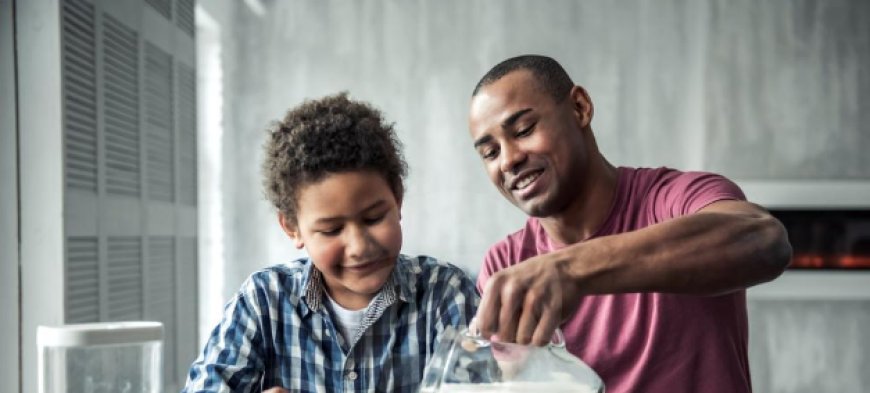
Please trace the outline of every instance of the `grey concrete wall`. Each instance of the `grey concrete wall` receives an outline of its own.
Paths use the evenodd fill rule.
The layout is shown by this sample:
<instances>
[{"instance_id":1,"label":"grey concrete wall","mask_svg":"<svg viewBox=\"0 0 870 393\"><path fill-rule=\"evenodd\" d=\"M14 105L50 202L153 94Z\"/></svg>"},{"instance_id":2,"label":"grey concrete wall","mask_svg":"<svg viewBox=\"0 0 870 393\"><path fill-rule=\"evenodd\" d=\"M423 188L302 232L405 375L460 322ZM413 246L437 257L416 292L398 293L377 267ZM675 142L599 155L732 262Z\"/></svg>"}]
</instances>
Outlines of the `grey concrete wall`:
<instances>
[{"instance_id":1,"label":"grey concrete wall","mask_svg":"<svg viewBox=\"0 0 870 393\"><path fill-rule=\"evenodd\" d=\"M299 255L279 230L272 211L260 192L259 162L267 124L303 100L347 89L354 98L370 100L396 123L410 167L407 197L403 206L404 252L432 254L476 272L488 246L519 227L525 217L500 197L485 176L466 129L468 96L475 82L489 67L509 56L533 52L558 58L578 84L587 87L597 107L593 127L604 154L617 165L660 166L716 171L738 179L870 179L870 139L868 101L870 89L870 2L860 0L767 2L674 0L597 2L508 0L382 1L262 1L265 12L259 15L241 1L205 0L199 4L231 17L222 28L224 44L224 137L223 210L226 268L222 286L227 297L252 270ZM796 303L782 310L762 304L753 315L753 373L758 391L799 392L814 386L846 387L836 391L859 391L857 371L847 367L842 375L821 372L816 375L850 381L851 385L816 385L799 379L793 384L779 382L793 377L818 363L816 358L795 358L782 346L763 344L780 329L792 329L787 319L818 312L816 305ZM867 305L831 306L805 336L820 348L843 346L854 338L867 348L867 335L830 337L832 325L862 323L867 317ZM867 356L859 356L859 370L869 368ZM828 326L825 321L834 315L841 319Z\"/></svg>"},{"instance_id":2,"label":"grey concrete wall","mask_svg":"<svg viewBox=\"0 0 870 393\"><path fill-rule=\"evenodd\" d=\"M816 301L798 300L755 300L750 303L750 357L754 390L758 392L779 393L866 392L870 382L870 331L870 300L820 300Z\"/></svg>"},{"instance_id":3,"label":"grey concrete wall","mask_svg":"<svg viewBox=\"0 0 870 393\"><path fill-rule=\"evenodd\" d=\"M256 15L240 1L229 40L238 51L225 54L226 160L226 175L232 218L226 222L240 237L228 245L228 258L244 262L240 274L288 252L263 248L264 240L280 241L281 233L261 231L275 219L262 198L257 164L266 126L302 100L347 89L353 97L373 101L396 123L411 168L404 213L407 252L435 254L475 270L487 246L520 224L523 217L500 198L486 179L466 131L467 98L478 77L499 60L521 53L543 53L559 59L578 83L587 87L597 107L593 125L603 151L613 163L712 170L740 179L870 179L870 144L868 98L870 83L870 24L861 22L870 15L870 3L859 1L810 1L757 3L750 1L679 1L590 3L570 1L533 2L517 1L396 1L338 2L268 1L265 15Z\"/></svg>"}]
</instances>

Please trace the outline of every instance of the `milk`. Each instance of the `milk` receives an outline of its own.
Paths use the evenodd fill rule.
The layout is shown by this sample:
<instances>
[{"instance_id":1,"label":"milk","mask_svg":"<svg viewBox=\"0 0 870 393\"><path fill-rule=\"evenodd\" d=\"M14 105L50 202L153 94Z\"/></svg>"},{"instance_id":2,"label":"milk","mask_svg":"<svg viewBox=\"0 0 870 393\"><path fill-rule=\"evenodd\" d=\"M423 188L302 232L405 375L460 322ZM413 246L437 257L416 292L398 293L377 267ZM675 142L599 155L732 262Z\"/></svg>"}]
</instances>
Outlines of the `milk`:
<instances>
[{"instance_id":1,"label":"milk","mask_svg":"<svg viewBox=\"0 0 870 393\"><path fill-rule=\"evenodd\" d=\"M540 382L505 382L503 383L477 384L445 384L437 391L440 393L478 393L482 392L497 393L526 393L530 392L543 393L600 393L589 385L583 384ZM430 391L425 390L420 393L426 393Z\"/></svg>"}]
</instances>

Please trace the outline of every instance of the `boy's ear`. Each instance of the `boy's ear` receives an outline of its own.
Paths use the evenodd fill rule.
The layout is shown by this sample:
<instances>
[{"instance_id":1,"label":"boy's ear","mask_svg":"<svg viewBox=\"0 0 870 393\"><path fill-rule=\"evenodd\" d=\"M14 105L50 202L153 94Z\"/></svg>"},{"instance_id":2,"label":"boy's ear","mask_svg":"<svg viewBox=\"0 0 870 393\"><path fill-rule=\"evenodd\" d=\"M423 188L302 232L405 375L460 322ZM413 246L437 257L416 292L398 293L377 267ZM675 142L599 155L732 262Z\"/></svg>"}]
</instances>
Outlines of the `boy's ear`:
<instances>
[{"instance_id":1,"label":"boy's ear","mask_svg":"<svg viewBox=\"0 0 870 393\"><path fill-rule=\"evenodd\" d=\"M277 213L279 223L283 230L294 242L294 244L297 249L300 249L304 247L304 243L299 233L297 226L288 219L280 212Z\"/></svg>"}]
</instances>

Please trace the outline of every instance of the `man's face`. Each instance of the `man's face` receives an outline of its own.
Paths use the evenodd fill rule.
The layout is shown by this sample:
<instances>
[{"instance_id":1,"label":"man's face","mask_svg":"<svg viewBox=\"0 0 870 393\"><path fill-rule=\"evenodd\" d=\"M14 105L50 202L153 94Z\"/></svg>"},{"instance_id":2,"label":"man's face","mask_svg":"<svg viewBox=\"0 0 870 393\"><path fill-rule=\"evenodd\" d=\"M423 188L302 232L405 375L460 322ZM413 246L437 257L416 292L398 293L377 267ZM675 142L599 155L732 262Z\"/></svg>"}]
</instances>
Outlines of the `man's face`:
<instances>
[{"instance_id":1,"label":"man's face","mask_svg":"<svg viewBox=\"0 0 870 393\"><path fill-rule=\"evenodd\" d=\"M351 172L331 174L318 182L304 186L298 194L297 225L293 226L282 219L281 224L296 242L297 247L305 247L315 266L322 274L330 295L343 307L357 309L365 307L389 278L395 265L402 243L399 204L383 175L367 171L351 171Z\"/></svg>"},{"instance_id":2,"label":"man's face","mask_svg":"<svg viewBox=\"0 0 870 393\"><path fill-rule=\"evenodd\" d=\"M531 216L546 217L559 213L579 195L587 163L587 153L582 128L588 125L588 120L581 117L574 104L573 94L556 103L552 96L540 88L532 73L524 69L510 73L480 90L471 102L469 124L474 146L482 160L490 180L509 201Z\"/></svg>"}]
</instances>

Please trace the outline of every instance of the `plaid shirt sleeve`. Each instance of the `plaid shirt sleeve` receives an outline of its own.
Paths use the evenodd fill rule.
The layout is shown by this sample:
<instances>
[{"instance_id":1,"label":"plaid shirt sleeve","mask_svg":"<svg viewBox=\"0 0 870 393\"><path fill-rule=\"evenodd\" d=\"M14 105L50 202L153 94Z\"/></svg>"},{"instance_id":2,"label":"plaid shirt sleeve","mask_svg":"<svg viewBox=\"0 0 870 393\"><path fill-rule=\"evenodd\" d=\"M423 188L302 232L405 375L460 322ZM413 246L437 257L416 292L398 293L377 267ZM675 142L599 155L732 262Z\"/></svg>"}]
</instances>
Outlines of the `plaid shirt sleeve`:
<instances>
[{"instance_id":1,"label":"plaid shirt sleeve","mask_svg":"<svg viewBox=\"0 0 870 393\"><path fill-rule=\"evenodd\" d=\"M447 274L442 283L445 287L441 295L440 303L437 308L438 318L435 326L436 332L436 337L440 337L442 333L448 325L460 330L467 327L474 316L480 299L473 282L457 267L451 266L447 270ZM438 340L436 339L431 343L433 350Z\"/></svg>"},{"instance_id":2,"label":"plaid shirt sleeve","mask_svg":"<svg viewBox=\"0 0 870 393\"><path fill-rule=\"evenodd\" d=\"M249 279L242 289L225 307L222 321L213 331L202 353L191 367L186 385L182 392L187 393L214 392L246 392L259 391L264 366L263 339L258 318L262 315L257 302L250 299L257 293L253 280Z\"/></svg>"}]
</instances>

